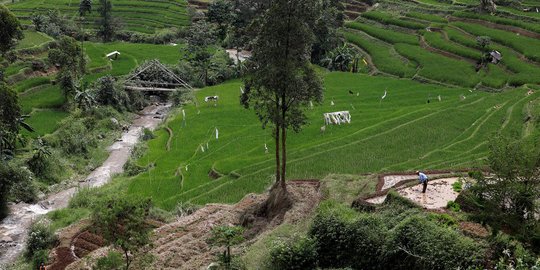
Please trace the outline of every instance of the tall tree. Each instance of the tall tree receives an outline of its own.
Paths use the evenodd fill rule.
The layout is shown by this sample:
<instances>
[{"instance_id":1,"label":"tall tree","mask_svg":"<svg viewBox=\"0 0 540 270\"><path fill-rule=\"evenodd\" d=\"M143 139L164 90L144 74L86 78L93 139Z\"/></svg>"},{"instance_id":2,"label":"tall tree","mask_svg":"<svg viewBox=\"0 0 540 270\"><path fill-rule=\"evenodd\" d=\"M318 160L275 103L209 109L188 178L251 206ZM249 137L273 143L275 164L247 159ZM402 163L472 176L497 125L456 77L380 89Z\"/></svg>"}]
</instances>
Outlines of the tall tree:
<instances>
[{"instance_id":1,"label":"tall tree","mask_svg":"<svg viewBox=\"0 0 540 270\"><path fill-rule=\"evenodd\" d=\"M0 4L0 53L3 55L11 49L13 48L16 43L16 40L19 40L23 38L23 33L19 22L13 13L10 12L5 6Z\"/></svg>"},{"instance_id":2,"label":"tall tree","mask_svg":"<svg viewBox=\"0 0 540 270\"><path fill-rule=\"evenodd\" d=\"M98 9L100 16L98 35L102 38L103 42L107 42L112 41L115 31L115 26L114 19L112 15L112 10L113 6L110 0L99 0L100 6Z\"/></svg>"},{"instance_id":3,"label":"tall tree","mask_svg":"<svg viewBox=\"0 0 540 270\"><path fill-rule=\"evenodd\" d=\"M6 84L0 81L0 136L1 134L0 143L0 156L4 153L5 150L12 150L15 148L17 135L19 130L21 115L20 107L18 103L18 95Z\"/></svg>"},{"instance_id":4,"label":"tall tree","mask_svg":"<svg viewBox=\"0 0 540 270\"><path fill-rule=\"evenodd\" d=\"M92 4L91 0L81 0L79 6L79 16L82 17L86 16L86 14L91 13L92 8Z\"/></svg>"},{"instance_id":5,"label":"tall tree","mask_svg":"<svg viewBox=\"0 0 540 270\"><path fill-rule=\"evenodd\" d=\"M62 36L57 42L57 48L49 50L48 58L49 62L57 66L60 70L56 77L66 97L70 97L74 95L76 82L81 77L84 72L85 66L85 62L82 50L76 40L70 37Z\"/></svg>"},{"instance_id":6,"label":"tall tree","mask_svg":"<svg viewBox=\"0 0 540 270\"><path fill-rule=\"evenodd\" d=\"M263 18L260 29L254 44L251 71L246 83L246 90L241 99L246 107L252 106L264 127L271 124L276 145L275 152L275 160L276 164L275 181L270 197L263 207L268 217L278 205L287 206L288 196L285 183L286 175L287 154L286 149L287 129L291 129L297 133L306 122L306 117L302 109L311 101L321 102L322 98L322 91L321 80L317 75L310 62L311 47L314 40L313 27L318 16L318 6L316 0L274 0Z\"/></svg>"},{"instance_id":7,"label":"tall tree","mask_svg":"<svg viewBox=\"0 0 540 270\"><path fill-rule=\"evenodd\" d=\"M311 58L313 62L318 62L322 60L326 54L336 48L342 43L342 39L339 30L343 25L344 21L344 13L343 15L344 7L341 0L319 0L320 9L321 9L320 15L317 19L314 27L315 41L312 48Z\"/></svg>"},{"instance_id":8,"label":"tall tree","mask_svg":"<svg viewBox=\"0 0 540 270\"><path fill-rule=\"evenodd\" d=\"M213 25L205 21L201 20L192 24L189 30L187 38L187 48L188 52L187 59L192 65L197 67L200 69L201 79L205 86L208 82L208 71L210 67L210 62L212 55L211 51L209 47L216 42L216 31Z\"/></svg>"},{"instance_id":9,"label":"tall tree","mask_svg":"<svg viewBox=\"0 0 540 270\"><path fill-rule=\"evenodd\" d=\"M208 6L207 19L209 22L217 24L218 28L218 33L221 40L224 40L228 27L228 26L232 19L232 9L233 7L231 2L227 0L217 0L213 2Z\"/></svg>"}]
</instances>

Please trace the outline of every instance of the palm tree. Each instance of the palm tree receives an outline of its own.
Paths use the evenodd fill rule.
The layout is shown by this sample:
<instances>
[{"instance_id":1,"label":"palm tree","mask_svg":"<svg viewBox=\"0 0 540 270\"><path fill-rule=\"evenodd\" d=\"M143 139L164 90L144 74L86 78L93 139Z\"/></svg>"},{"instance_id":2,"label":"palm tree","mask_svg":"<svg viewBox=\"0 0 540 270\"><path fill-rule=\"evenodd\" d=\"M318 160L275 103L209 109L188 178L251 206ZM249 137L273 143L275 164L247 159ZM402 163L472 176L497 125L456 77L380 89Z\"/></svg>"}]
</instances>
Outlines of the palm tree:
<instances>
[{"instance_id":1,"label":"palm tree","mask_svg":"<svg viewBox=\"0 0 540 270\"><path fill-rule=\"evenodd\" d=\"M81 86L77 88L74 100L78 107L84 111L86 111L92 108L96 103L96 99L93 91L92 90L87 88L87 83L85 83Z\"/></svg>"}]
</instances>

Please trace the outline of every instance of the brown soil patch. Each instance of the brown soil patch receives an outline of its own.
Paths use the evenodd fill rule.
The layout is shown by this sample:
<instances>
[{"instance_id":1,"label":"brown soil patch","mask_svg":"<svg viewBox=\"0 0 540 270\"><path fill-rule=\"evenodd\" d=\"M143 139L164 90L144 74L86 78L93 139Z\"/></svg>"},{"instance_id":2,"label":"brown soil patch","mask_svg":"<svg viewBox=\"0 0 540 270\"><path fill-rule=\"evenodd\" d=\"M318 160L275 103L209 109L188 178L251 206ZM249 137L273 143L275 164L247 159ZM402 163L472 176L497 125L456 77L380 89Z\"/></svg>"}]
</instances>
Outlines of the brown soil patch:
<instances>
[{"instance_id":1,"label":"brown soil patch","mask_svg":"<svg viewBox=\"0 0 540 270\"><path fill-rule=\"evenodd\" d=\"M157 257L154 263L155 269L184 269L189 270L205 268L216 259L216 254L222 250L211 246L206 242L211 236L211 229L216 226L227 225L239 225L242 215L250 208L266 200L269 194L248 194L241 201L234 205L216 204L209 204L190 215L156 229L152 248L149 252ZM321 199L322 195L319 190L320 184L316 181L290 181L287 186L293 202L292 208L283 216L283 223L294 223L310 215ZM273 220L266 224L265 230L269 230L280 224ZM256 237L251 241L256 241ZM245 248L241 245L240 249Z\"/></svg>"},{"instance_id":2,"label":"brown soil patch","mask_svg":"<svg viewBox=\"0 0 540 270\"><path fill-rule=\"evenodd\" d=\"M483 238L487 238L489 235L489 231L484 227L480 224L471 222L460 222L459 227L463 233L469 236L474 237Z\"/></svg>"}]
</instances>

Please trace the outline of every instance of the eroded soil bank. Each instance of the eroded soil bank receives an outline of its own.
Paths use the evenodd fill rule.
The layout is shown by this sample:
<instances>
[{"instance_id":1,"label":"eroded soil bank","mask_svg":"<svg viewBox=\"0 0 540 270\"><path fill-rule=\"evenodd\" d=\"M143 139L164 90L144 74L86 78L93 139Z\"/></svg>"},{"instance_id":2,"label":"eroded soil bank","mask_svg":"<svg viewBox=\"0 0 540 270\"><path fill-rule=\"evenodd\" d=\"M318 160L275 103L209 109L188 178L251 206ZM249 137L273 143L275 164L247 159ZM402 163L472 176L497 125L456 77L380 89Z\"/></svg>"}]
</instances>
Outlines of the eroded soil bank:
<instances>
[{"instance_id":1,"label":"eroded soil bank","mask_svg":"<svg viewBox=\"0 0 540 270\"><path fill-rule=\"evenodd\" d=\"M139 140L140 136L145 128L153 130L162 122L171 106L171 104L154 104L144 108L134 120L129 129L123 134L121 138L107 149L110 153L108 159L85 178L81 180L78 187L72 187L54 194L49 195L44 199L35 204L18 203L10 206L10 215L3 220L0 224L0 269L11 263L20 255L24 248L24 243L30 226L34 220L51 211L67 207L69 201L77 191L79 187L96 187L106 184L114 175L122 172L124 164L127 162L133 148Z\"/></svg>"}]
</instances>

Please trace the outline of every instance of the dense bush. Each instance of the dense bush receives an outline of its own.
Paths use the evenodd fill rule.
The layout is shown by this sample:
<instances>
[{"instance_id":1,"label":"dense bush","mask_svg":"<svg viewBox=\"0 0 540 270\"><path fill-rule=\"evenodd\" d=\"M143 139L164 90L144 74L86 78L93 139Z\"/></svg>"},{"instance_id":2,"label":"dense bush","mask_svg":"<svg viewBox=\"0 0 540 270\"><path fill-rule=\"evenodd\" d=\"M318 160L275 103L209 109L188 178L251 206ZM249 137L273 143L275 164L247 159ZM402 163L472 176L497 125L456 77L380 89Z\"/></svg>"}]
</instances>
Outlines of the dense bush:
<instances>
[{"instance_id":1,"label":"dense bush","mask_svg":"<svg viewBox=\"0 0 540 270\"><path fill-rule=\"evenodd\" d=\"M463 236L454 230L437 226L436 224L423 217L418 216L414 216L404 220L397 226L393 229L389 240L387 244L387 256L386 263L388 268L395 269L464 269L481 264L483 255L483 248L473 240Z\"/></svg>"},{"instance_id":2,"label":"dense bush","mask_svg":"<svg viewBox=\"0 0 540 270\"><path fill-rule=\"evenodd\" d=\"M80 121L72 121L70 125L66 125L59 129L55 137L58 139L58 145L55 145L62 149L64 153L72 155L87 155L90 151L90 147L96 147L97 143L96 138L92 136L85 125Z\"/></svg>"},{"instance_id":3,"label":"dense bush","mask_svg":"<svg viewBox=\"0 0 540 270\"><path fill-rule=\"evenodd\" d=\"M43 222L37 222L32 225L29 231L27 240L26 241L26 249L25 256L30 259L39 254L40 251L47 250L53 246L57 240L57 239L50 227Z\"/></svg>"},{"instance_id":4,"label":"dense bush","mask_svg":"<svg viewBox=\"0 0 540 270\"><path fill-rule=\"evenodd\" d=\"M309 234L317 242L316 251L318 255L319 262L319 266L324 267L352 267L355 269L377 269L384 255L384 246L387 235L387 228L379 217L367 215L360 215L352 219L346 218L347 210L343 210L343 212L321 213L316 216ZM340 208L344 206L337 206Z\"/></svg>"},{"instance_id":5,"label":"dense bush","mask_svg":"<svg viewBox=\"0 0 540 270\"><path fill-rule=\"evenodd\" d=\"M109 251L105 257L102 257L97 260L96 265L91 269L96 270L116 270L123 269L124 265L123 264L123 260L122 256L123 255L118 252L114 251Z\"/></svg>"},{"instance_id":6,"label":"dense bush","mask_svg":"<svg viewBox=\"0 0 540 270\"><path fill-rule=\"evenodd\" d=\"M117 83L113 77L109 75L98 79L95 86L96 96L96 100L99 104L104 105L109 105L120 111L130 108L130 103L128 94L122 88L117 85Z\"/></svg>"},{"instance_id":7,"label":"dense bush","mask_svg":"<svg viewBox=\"0 0 540 270\"><path fill-rule=\"evenodd\" d=\"M309 236L316 241L316 250L319 262L318 266L324 268L383 269L464 269L481 265L484 254L484 246L467 237L460 234L453 228L456 223L454 219L447 215L432 214L426 215L422 210L412 203L396 194L391 192L387 201L371 212L359 213L345 206L330 202L323 202L309 232Z\"/></svg>"},{"instance_id":8,"label":"dense bush","mask_svg":"<svg viewBox=\"0 0 540 270\"><path fill-rule=\"evenodd\" d=\"M18 202L22 201L27 203L31 203L36 201L37 197L37 189L33 181L33 176L31 172L25 167L15 166L11 166L9 176L13 184L9 193L12 200Z\"/></svg>"},{"instance_id":9,"label":"dense bush","mask_svg":"<svg viewBox=\"0 0 540 270\"><path fill-rule=\"evenodd\" d=\"M294 238L287 241L276 241L274 242L270 252L270 263L274 269L285 270L291 270L314 269L317 267L317 257L318 255L316 250L317 244L313 239L306 237L299 237L298 239Z\"/></svg>"}]
</instances>

